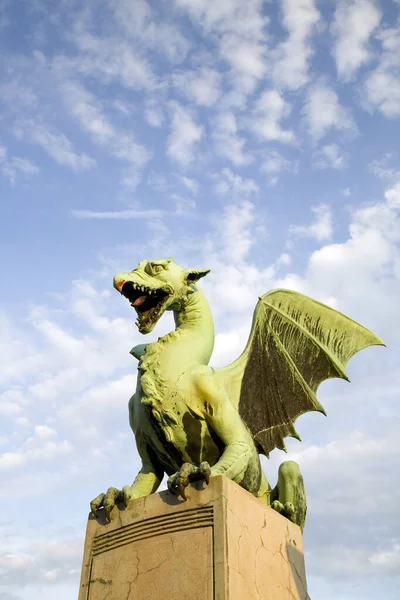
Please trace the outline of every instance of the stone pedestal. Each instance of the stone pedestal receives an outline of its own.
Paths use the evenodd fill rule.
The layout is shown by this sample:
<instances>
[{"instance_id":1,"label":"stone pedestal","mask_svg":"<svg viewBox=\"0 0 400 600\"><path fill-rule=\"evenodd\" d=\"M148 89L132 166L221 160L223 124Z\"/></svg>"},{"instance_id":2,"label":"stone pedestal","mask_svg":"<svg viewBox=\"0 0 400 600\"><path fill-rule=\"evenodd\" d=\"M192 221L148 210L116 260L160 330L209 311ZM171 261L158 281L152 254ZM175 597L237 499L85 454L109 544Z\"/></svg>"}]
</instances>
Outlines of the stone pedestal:
<instances>
[{"instance_id":1,"label":"stone pedestal","mask_svg":"<svg viewBox=\"0 0 400 600\"><path fill-rule=\"evenodd\" d=\"M101 510L96 521L91 515L88 522L80 587L79 600L164 600L169 597L184 600L308 600L301 533L299 528L265 505L227 478L219 476L211 479L210 485L194 484L187 489L188 501L183 501L165 492L132 501L124 511L115 506L111 516L111 523L106 524Z\"/></svg>"}]
</instances>

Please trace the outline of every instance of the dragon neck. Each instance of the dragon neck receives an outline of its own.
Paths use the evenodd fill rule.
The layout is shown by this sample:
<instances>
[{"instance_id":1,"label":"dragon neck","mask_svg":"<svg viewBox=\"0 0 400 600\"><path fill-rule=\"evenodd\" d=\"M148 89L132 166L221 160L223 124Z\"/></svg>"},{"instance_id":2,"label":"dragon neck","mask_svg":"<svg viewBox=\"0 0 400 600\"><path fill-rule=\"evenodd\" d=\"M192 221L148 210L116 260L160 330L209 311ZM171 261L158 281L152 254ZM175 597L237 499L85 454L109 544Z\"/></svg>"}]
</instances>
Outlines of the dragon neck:
<instances>
[{"instance_id":1,"label":"dragon neck","mask_svg":"<svg viewBox=\"0 0 400 600\"><path fill-rule=\"evenodd\" d=\"M165 399L168 395L167 391L170 385L174 385L177 378L188 368L196 364L207 365L211 356L214 344L214 326L210 308L202 291L196 286L195 290L184 301L178 310L174 310L176 329L155 342L148 345L146 351L139 364L139 369L143 393L141 402L151 405L157 409L157 418L162 419L165 412Z\"/></svg>"},{"instance_id":2,"label":"dragon neck","mask_svg":"<svg viewBox=\"0 0 400 600\"><path fill-rule=\"evenodd\" d=\"M167 351L166 346L171 347L167 350L172 350L171 345L176 351L176 357L180 364L208 364L214 345L214 327L213 320L210 308L204 294L197 285L194 292L189 294L178 310L174 310L174 318L176 327L174 331L160 339Z\"/></svg>"}]
</instances>

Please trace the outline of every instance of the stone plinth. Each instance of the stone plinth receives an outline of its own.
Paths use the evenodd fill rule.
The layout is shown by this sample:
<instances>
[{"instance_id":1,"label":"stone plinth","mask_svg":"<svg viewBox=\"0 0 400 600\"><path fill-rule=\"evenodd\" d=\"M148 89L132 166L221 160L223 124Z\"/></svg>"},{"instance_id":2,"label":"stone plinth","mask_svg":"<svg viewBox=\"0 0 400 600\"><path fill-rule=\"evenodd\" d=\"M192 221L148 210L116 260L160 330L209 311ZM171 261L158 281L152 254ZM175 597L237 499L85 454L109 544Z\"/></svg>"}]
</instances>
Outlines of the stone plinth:
<instances>
[{"instance_id":1,"label":"stone plinth","mask_svg":"<svg viewBox=\"0 0 400 600\"><path fill-rule=\"evenodd\" d=\"M187 489L188 500L184 502L166 491L133 501L124 510L114 507L110 523L106 524L101 510L96 521L91 515L88 522L80 587L79 600L163 600L168 597L183 600L308 600L301 533L299 528L265 505L227 478L219 476L211 479L210 485L194 484Z\"/></svg>"}]
</instances>

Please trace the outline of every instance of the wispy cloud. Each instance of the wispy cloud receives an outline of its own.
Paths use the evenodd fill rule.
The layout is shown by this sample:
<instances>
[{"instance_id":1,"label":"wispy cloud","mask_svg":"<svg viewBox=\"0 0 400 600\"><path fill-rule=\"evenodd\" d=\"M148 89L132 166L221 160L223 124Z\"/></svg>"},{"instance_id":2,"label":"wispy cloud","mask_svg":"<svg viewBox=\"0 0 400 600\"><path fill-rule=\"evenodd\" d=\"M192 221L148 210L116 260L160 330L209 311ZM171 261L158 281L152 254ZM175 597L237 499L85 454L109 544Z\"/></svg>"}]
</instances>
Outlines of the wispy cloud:
<instances>
[{"instance_id":1,"label":"wispy cloud","mask_svg":"<svg viewBox=\"0 0 400 600\"><path fill-rule=\"evenodd\" d=\"M214 187L216 194L224 196L228 194L240 198L247 198L253 196L257 196L260 190L259 186L255 180L250 178L245 178L228 168L224 168L218 173L214 173L212 177L216 182Z\"/></svg>"},{"instance_id":2,"label":"wispy cloud","mask_svg":"<svg viewBox=\"0 0 400 600\"><path fill-rule=\"evenodd\" d=\"M71 216L81 219L114 220L149 219L161 218L164 214L164 212L159 210L134 210L112 211L96 211L80 209L71 210Z\"/></svg>"},{"instance_id":3,"label":"wispy cloud","mask_svg":"<svg viewBox=\"0 0 400 600\"><path fill-rule=\"evenodd\" d=\"M61 77L91 76L105 83L117 82L129 89L143 90L151 88L155 81L155 77L149 62L143 54L139 46L135 48L126 40L117 35L117 31L112 31L103 37L98 36L91 32L92 22L90 11L87 11L86 16L76 21L74 32L69 35L79 52L76 56L60 54L55 56L52 63L53 70Z\"/></svg>"},{"instance_id":4,"label":"wispy cloud","mask_svg":"<svg viewBox=\"0 0 400 600\"><path fill-rule=\"evenodd\" d=\"M261 171L267 174L269 178L270 185L274 185L278 182L279 173L285 171L294 174L297 172L298 168L297 162L289 159L284 156L276 150L272 150L267 153L264 159L261 167Z\"/></svg>"},{"instance_id":5,"label":"wispy cloud","mask_svg":"<svg viewBox=\"0 0 400 600\"><path fill-rule=\"evenodd\" d=\"M225 106L245 107L248 95L252 93L266 72L267 35L265 30L269 20L263 11L263 2L259 0L247 0L246 4L238 0L214 3L204 0L193 2L189 0L174 0L177 7L188 13L195 24L210 37L212 41L216 40L218 56L230 67L229 77L231 84L231 91L224 99Z\"/></svg>"},{"instance_id":6,"label":"wispy cloud","mask_svg":"<svg viewBox=\"0 0 400 600\"><path fill-rule=\"evenodd\" d=\"M169 157L183 166L188 166L194 159L196 146L200 141L203 136L204 130L201 125L197 125L189 110L177 102L171 101L169 105L171 113L171 132L168 138L167 145L167 154Z\"/></svg>"},{"instance_id":7,"label":"wispy cloud","mask_svg":"<svg viewBox=\"0 0 400 600\"><path fill-rule=\"evenodd\" d=\"M8 157L7 149L3 146L0 145L0 170L10 181L11 185L15 184L18 174L29 175L37 174L39 171L39 167L30 160L26 158L16 157Z\"/></svg>"},{"instance_id":8,"label":"wispy cloud","mask_svg":"<svg viewBox=\"0 0 400 600\"><path fill-rule=\"evenodd\" d=\"M57 132L52 129L31 121L20 121L15 127L14 132L17 138L25 137L30 141L38 145L57 163L68 167L74 171L84 171L92 168L96 165L96 161L85 153L78 154L74 149L73 143L62 133Z\"/></svg>"},{"instance_id":9,"label":"wispy cloud","mask_svg":"<svg viewBox=\"0 0 400 600\"><path fill-rule=\"evenodd\" d=\"M219 113L216 117L212 135L214 142L215 150L218 155L227 159L236 167L245 166L249 164L253 161L253 155L245 148L246 144L246 140L239 135L236 117L233 112L226 111Z\"/></svg>"},{"instance_id":10,"label":"wispy cloud","mask_svg":"<svg viewBox=\"0 0 400 600\"><path fill-rule=\"evenodd\" d=\"M327 144L323 146L316 151L313 156L313 165L315 168L322 169L330 168L337 169L343 169L346 165L346 158L343 152L337 144L333 143L331 144Z\"/></svg>"},{"instance_id":11,"label":"wispy cloud","mask_svg":"<svg viewBox=\"0 0 400 600\"><path fill-rule=\"evenodd\" d=\"M84 131L88 132L95 143L105 147L112 156L129 164L131 168L127 172L123 173L121 181L127 188L134 189L140 181L142 169L151 158L152 154L146 147L138 142L132 132L122 131L110 122L104 114L99 100L82 85L76 82L68 81L61 85L62 96L68 109L77 120Z\"/></svg>"},{"instance_id":12,"label":"wispy cloud","mask_svg":"<svg viewBox=\"0 0 400 600\"><path fill-rule=\"evenodd\" d=\"M180 175L179 180L191 193L195 195L198 193L199 189L199 183L195 180L186 176L181 176Z\"/></svg>"},{"instance_id":13,"label":"wispy cloud","mask_svg":"<svg viewBox=\"0 0 400 600\"><path fill-rule=\"evenodd\" d=\"M119 38L123 33L131 45L133 43L137 54L146 50L155 51L173 63L181 63L186 57L191 46L191 42L173 20L173 14L162 14L161 19L159 11L154 10L152 3L145 0L136 0L133 4L124 0L115 0L115 20L119 27Z\"/></svg>"}]
</instances>

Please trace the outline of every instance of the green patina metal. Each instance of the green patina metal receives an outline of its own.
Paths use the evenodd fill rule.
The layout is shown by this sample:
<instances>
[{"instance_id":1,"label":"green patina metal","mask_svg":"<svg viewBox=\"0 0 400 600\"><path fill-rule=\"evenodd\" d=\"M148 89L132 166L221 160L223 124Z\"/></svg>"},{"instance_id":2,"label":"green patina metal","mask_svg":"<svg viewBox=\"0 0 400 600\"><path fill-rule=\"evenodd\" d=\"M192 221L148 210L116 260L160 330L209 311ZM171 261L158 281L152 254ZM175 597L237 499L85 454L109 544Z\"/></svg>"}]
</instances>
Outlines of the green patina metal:
<instances>
[{"instance_id":1,"label":"green patina metal","mask_svg":"<svg viewBox=\"0 0 400 600\"><path fill-rule=\"evenodd\" d=\"M208 365L214 345L214 325L208 302L197 283L209 270L181 269L171 258L154 261L142 261L134 271L119 273L114 279L114 287L130 301L138 316L136 323L141 334L149 334L166 310L173 310L176 329L153 343L138 345L130 351L139 360L136 392L129 401L129 418L142 462L142 468L131 486L125 486L122 491L112 488L91 501L92 512L104 505L107 517L116 503L148 495L156 491L165 473L169 474L168 485L170 491L185 498L185 489L189 482L222 474L231 479L299 525L303 530L306 513L306 499L303 481L297 464L289 460L280 466L277 486L272 490L261 468L259 454L268 455L275 448L285 450L284 438L288 436L299 438L293 423L302 414L309 411L325 412L315 395L321 381L334 377L347 379L346 364L355 353L371 345L383 345L383 341L367 329L336 310L296 292L287 290L274 290L259 298L248 342L242 355L227 367L214 369Z\"/></svg>"}]
</instances>

